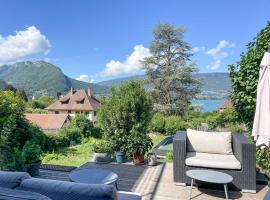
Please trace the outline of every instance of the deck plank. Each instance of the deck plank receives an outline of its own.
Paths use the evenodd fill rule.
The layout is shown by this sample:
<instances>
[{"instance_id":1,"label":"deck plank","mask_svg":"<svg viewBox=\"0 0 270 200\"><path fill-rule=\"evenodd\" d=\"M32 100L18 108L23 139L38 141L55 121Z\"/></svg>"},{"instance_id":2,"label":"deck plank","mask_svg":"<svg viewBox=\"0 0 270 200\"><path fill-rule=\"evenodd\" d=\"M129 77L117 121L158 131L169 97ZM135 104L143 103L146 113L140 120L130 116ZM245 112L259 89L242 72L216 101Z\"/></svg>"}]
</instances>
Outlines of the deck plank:
<instances>
[{"instance_id":1,"label":"deck plank","mask_svg":"<svg viewBox=\"0 0 270 200\"><path fill-rule=\"evenodd\" d=\"M141 194L144 200L181 200L188 199L190 187L176 186L173 181L173 167L172 163L160 164L156 166L152 167L145 165L139 166L135 166L129 163L125 164L117 164L113 163L101 165L89 162L74 170L85 169L89 169L93 168L106 169L112 171L118 174L119 178L118 184L119 190L126 191L136 192ZM193 200L217 200L224 199L224 194L223 190L216 190L210 189L193 187L192 194ZM232 199L255 200L261 200L264 196L268 190L267 186L257 185L257 194L242 193L238 191L229 191L229 198ZM39 178L40 178L69 181L68 176L69 172L41 169Z\"/></svg>"}]
</instances>

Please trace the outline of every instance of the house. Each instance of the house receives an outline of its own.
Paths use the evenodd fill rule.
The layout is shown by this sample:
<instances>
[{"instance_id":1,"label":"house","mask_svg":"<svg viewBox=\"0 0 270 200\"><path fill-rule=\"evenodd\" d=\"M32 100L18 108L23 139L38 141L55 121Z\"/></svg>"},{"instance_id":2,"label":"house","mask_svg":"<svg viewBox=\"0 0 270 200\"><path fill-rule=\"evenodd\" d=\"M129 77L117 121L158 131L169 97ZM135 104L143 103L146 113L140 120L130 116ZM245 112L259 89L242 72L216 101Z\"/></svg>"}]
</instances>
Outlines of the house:
<instances>
[{"instance_id":1,"label":"house","mask_svg":"<svg viewBox=\"0 0 270 200\"><path fill-rule=\"evenodd\" d=\"M58 114L68 114L72 117L73 116L77 113L85 113L88 119L92 121L96 121L96 113L97 111L100 107L100 102L93 95L90 88L87 90L76 90L72 88L71 88L70 92L64 96L62 96L55 102L46 108L47 109L49 113Z\"/></svg>"},{"instance_id":2,"label":"house","mask_svg":"<svg viewBox=\"0 0 270 200\"><path fill-rule=\"evenodd\" d=\"M27 113L26 112L25 117L29 122L38 126L43 130L46 131L56 131L62 128L64 128L68 126L70 124L71 118L68 114L37 114Z\"/></svg>"},{"instance_id":3,"label":"house","mask_svg":"<svg viewBox=\"0 0 270 200\"><path fill-rule=\"evenodd\" d=\"M221 113L222 112L227 109L233 108L233 103L229 100L227 100L222 104L218 107L218 109Z\"/></svg>"}]
</instances>

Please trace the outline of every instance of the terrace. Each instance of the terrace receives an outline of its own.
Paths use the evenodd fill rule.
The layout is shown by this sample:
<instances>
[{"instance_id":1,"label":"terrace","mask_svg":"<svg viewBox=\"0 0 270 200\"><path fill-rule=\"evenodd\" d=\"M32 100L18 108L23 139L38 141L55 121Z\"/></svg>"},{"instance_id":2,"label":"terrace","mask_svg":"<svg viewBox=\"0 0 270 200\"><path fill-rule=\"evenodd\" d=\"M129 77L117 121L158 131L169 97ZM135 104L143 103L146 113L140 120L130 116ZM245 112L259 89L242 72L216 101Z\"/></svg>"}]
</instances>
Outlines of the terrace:
<instances>
[{"instance_id":1,"label":"terrace","mask_svg":"<svg viewBox=\"0 0 270 200\"><path fill-rule=\"evenodd\" d=\"M190 190L190 186L185 187L181 186L176 186L173 180L173 163L160 163L156 166L149 166L145 165L139 166L135 166L131 163L119 164L113 163L100 165L92 162L88 162L78 168L65 167L61 166L43 165L38 178L69 181L69 173L74 170L99 168L109 170L117 173L119 177L118 186L120 191L126 191L139 193L142 197L142 200L173 200L188 199ZM192 193L192 199L211 200L220 199L224 199L224 193L223 188L210 188L204 187L200 188L194 187ZM262 200L268 189L266 185L262 183L262 179L266 180L259 174L257 178L261 180L257 186L257 194L246 193L242 193L239 191L235 191L229 190L229 199L243 199Z\"/></svg>"}]
</instances>

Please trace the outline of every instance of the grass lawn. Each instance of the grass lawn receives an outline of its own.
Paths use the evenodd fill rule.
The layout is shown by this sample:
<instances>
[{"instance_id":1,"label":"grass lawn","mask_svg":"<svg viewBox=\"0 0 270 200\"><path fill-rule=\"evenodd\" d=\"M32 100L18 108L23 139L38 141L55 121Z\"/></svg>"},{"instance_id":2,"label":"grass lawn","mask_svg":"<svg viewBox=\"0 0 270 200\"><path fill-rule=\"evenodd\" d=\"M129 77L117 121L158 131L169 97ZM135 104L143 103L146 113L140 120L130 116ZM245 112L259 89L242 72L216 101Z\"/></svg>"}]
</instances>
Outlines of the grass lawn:
<instances>
[{"instance_id":1,"label":"grass lawn","mask_svg":"<svg viewBox=\"0 0 270 200\"><path fill-rule=\"evenodd\" d=\"M81 144L70 147L64 148L56 152L50 153L45 156L42 162L44 164L64 165L67 166L80 166L85 163L91 160L93 155L92 149L91 147L91 143L87 143ZM165 138L165 136L157 133L151 133L150 136L151 137L154 144L154 146L153 147L159 143L159 142Z\"/></svg>"},{"instance_id":2,"label":"grass lawn","mask_svg":"<svg viewBox=\"0 0 270 200\"><path fill-rule=\"evenodd\" d=\"M90 143L84 143L86 144L81 144L70 147L64 148L60 150L57 152L50 153L45 156L42 162L44 164L53 164L57 165L74 166L80 166L85 163L91 160L93 154Z\"/></svg>"}]
</instances>

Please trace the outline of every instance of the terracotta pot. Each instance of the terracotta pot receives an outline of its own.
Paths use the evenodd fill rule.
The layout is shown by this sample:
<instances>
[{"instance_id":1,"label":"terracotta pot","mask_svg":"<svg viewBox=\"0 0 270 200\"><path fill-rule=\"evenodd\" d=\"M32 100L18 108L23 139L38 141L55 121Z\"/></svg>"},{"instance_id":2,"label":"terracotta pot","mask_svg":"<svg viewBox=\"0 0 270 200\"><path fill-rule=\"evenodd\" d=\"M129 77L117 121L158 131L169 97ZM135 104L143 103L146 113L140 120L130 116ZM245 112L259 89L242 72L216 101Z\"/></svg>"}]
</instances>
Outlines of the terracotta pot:
<instances>
[{"instance_id":1,"label":"terracotta pot","mask_svg":"<svg viewBox=\"0 0 270 200\"><path fill-rule=\"evenodd\" d=\"M135 165L139 165L144 163L144 155L142 154L134 154L133 157L133 162Z\"/></svg>"}]
</instances>

